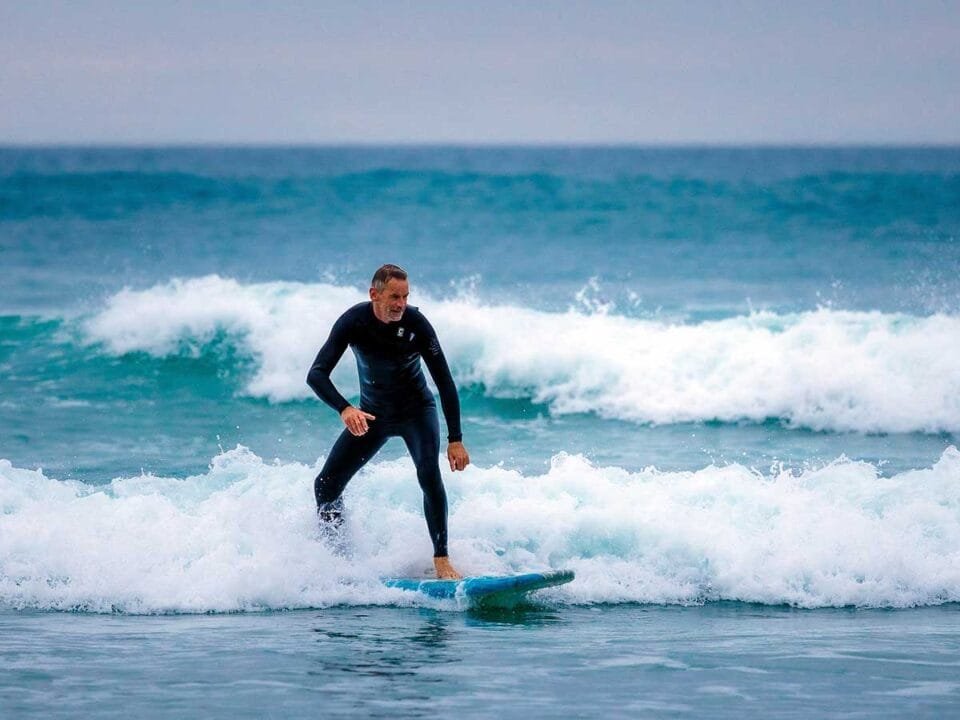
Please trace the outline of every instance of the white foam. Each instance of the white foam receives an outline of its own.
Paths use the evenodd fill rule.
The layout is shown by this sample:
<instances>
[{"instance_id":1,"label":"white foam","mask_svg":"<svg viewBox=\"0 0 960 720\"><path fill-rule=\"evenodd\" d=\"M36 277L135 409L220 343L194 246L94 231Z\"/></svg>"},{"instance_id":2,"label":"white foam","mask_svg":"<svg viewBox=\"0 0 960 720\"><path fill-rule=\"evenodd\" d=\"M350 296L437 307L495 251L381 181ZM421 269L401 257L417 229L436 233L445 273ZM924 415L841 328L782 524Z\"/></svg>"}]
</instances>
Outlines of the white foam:
<instances>
[{"instance_id":1,"label":"white foam","mask_svg":"<svg viewBox=\"0 0 960 720\"><path fill-rule=\"evenodd\" d=\"M602 417L647 423L668 423L709 420L762 422L770 417L817 430L876 432L956 432L960 426L960 317L939 314L927 317L824 309L790 315L759 313L694 325L637 319L600 312L549 313L521 307L486 305L468 297L441 301L414 294L414 298L435 325L460 383L479 383L491 396L528 398L548 405L552 413L594 413ZM303 379L313 357L339 313L365 296L357 290L328 284L269 283L244 285L211 275L118 294L85 325L90 338L114 353L142 351L158 355L195 351L223 331L256 361L256 370L244 392L279 402L312 396ZM358 392L353 362L341 362L334 380L346 395Z\"/></svg>"},{"instance_id":2,"label":"white foam","mask_svg":"<svg viewBox=\"0 0 960 720\"><path fill-rule=\"evenodd\" d=\"M595 467L580 456L558 454L543 475L526 475L503 467L475 468L448 477L452 557L461 568L474 574L572 568L578 579L546 596L559 603L693 603L722 599L812 607L849 605L899 607L960 601L960 452L951 446L933 467L882 478L872 465L839 460L821 469L763 474L738 465L705 468L694 472L627 471L614 467ZM135 612L194 612L416 602L407 594L381 586L379 576L423 573L431 555L414 469L408 458L368 465L347 489L348 531L355 551L351 561L331 554L316 537L311 481L318 468L292 463L266 463L242 447L215 457L207 473L181 480L148 476L117 479L103 488L53 478L0 461L0 606Z\"/></svg>"}]
</instances>

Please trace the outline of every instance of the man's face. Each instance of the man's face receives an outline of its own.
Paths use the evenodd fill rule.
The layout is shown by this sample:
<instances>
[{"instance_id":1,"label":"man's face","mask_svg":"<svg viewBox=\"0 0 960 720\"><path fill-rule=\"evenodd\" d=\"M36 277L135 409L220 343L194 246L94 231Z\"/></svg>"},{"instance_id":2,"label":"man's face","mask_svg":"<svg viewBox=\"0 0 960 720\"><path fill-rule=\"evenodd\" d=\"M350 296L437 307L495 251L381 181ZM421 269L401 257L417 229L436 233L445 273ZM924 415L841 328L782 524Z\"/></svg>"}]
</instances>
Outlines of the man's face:
<instances>
[{"instance_id":1,"label":"man's face","mask_svg":"<svg viewBox=\"0 0 960 720\"><path fill-rule=\"evenodd\" d=\"M380 292L371 287L370 296L373 306L374 313L381 322L395 322L400 320L405 310L409 293L409 286L408 281L395 278L391 278Z\"/></svg>"}]
</instances>

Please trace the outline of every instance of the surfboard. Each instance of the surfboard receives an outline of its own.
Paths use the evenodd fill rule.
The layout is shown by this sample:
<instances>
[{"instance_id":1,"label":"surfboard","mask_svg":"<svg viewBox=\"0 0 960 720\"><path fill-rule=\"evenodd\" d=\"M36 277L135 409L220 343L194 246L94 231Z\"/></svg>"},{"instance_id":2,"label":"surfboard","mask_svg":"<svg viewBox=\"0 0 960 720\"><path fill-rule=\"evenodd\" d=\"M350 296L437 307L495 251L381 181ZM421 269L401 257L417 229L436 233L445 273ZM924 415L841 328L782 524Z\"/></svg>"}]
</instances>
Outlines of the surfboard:
<instances>
[{"instance_id":1,"label":"surfboard","mask_svg":"<svg viewBox=\"0 0 960 720\"><path fill-rule=\"evenodd\" d=\"M413 578L384 578L385 586L418 593L437 599L455 599L464 598L479 604L495 604L505 601L516 601L533 591L570 582L574 579L574 572L569 570L560 570L540 573L529 573L506 576L473 576L458 580L448 580Z\"/></svg>"}]
</instances>

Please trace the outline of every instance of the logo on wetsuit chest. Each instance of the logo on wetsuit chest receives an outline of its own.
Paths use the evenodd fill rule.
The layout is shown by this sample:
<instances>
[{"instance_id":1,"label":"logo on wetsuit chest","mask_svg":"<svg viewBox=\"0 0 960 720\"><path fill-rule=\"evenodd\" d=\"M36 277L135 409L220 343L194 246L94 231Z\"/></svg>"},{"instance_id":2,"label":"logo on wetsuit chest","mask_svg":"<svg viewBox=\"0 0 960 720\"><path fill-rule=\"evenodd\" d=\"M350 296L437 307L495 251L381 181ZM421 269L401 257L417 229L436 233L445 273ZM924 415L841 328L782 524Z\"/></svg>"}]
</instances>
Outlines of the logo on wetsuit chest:
<instances>
[{"instance_id":1,"label":"logo on wetsuit chest","mask_svg":"<svg viewBox=\"0 0 960 720\"><path fill-rule=\"evenodd\" d=\"M397 331L397 338L404 338L405 329L404 327L399 327ZM411 332L408 337L407 336L408 341L412 341L415 335L416 334Z\"/></svg>"}]
</instances>

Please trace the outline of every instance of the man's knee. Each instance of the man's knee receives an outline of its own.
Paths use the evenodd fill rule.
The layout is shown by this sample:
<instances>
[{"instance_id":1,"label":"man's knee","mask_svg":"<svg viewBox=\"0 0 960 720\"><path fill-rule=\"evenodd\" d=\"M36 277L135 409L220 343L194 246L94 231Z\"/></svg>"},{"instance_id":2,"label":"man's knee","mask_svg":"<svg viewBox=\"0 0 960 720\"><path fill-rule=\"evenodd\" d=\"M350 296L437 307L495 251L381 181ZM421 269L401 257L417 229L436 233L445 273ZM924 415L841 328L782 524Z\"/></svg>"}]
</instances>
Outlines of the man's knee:
<instances>
[{"instance_id":1,"label":"man's knee","mask_svg":"<svg viewBox=\"0 0 960 720\"><path fill-rule=\"evenodd\" d=\"M434 463L424 466L422 465L417 467L417 476L419 485L424 492L443 492L442 476L438 464Z\"/></svg>"},{"instance_id":2,"label":"man's knee","mask_svg":"<svg viewBox=\"0 0 960 720\"><path fill-rule=\"evenodd\" d=\"M315 495L318 506L338 500L343 490L344 483L333 476L321 472L315 479L314 487L315 491Z\"/></svg>"}]
</instances>

